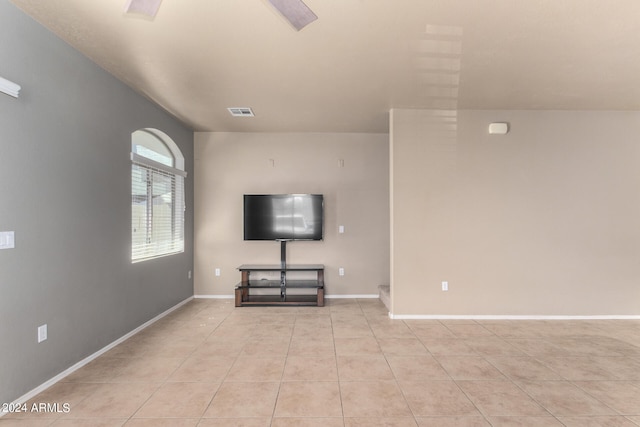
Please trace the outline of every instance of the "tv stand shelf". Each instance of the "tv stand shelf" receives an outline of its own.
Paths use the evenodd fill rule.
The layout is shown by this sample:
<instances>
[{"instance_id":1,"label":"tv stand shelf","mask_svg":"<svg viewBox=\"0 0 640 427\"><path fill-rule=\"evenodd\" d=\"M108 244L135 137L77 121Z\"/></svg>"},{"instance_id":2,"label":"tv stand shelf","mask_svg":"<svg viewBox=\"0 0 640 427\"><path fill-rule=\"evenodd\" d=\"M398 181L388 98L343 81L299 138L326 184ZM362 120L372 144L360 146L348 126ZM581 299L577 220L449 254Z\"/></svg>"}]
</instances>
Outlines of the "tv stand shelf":
<instances>
[{"instance_id":1,"label":"tv stand shelf","mask_svg":"<svg viewBox=\"0 0 640 427\"><path fill-rule=\"evenodd\" d=\"M318 264L278 265L244 264L237 268L241 273L241 280L235 288L235 306L278 305L305 306L324 306L324 265ZM281 280L252 279L250 274L256 272L280 272ZM287 272L316 272L316 279L307 279L303 280L293 279L286 279ZM304 294L288 293L290 289L314 289L316 294ZM251 290L277 290L279 293L252 294Z\"/></svg>"}]
</instances>

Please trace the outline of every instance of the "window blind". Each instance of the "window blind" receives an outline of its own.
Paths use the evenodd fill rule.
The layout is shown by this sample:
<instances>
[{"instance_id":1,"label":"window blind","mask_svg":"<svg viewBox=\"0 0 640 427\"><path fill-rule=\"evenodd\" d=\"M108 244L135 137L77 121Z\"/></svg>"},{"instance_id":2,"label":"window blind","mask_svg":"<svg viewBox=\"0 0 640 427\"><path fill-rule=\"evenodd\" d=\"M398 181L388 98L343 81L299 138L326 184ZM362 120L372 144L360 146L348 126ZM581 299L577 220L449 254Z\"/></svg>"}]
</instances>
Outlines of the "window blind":
<instances>
[{"instance_id":1,"label":"window blind","mask_svg":"<svg viewBox=\"0 0 640 427\"><path fill-rule=\"evenodd\" d=\"M186 173L132 153L132 258L133 262L184 251L184 177Z\"/></svg>"}]
</instances>

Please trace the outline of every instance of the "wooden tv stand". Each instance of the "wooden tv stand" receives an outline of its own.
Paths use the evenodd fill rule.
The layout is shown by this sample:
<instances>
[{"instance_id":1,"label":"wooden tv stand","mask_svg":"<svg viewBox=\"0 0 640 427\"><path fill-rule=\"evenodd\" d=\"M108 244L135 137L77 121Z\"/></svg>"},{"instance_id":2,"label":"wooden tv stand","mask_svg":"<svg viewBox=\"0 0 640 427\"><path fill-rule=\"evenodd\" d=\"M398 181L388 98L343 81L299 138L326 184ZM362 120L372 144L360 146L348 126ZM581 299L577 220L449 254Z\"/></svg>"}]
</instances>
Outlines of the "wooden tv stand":
<instances>
[{"instance_id":1,"label":"wooden tv stand","mask_svg":"<svg viewBox=\"0 0 640 427\"><path fill-rule=\"evenodd\" d=\"M324 265L320 264L292 265L268 265L244 264L237 268L241 273L241 281L235 288L235 307L264 305L265 306L278 305L301 306L324 306ZM251 279L251 272L280 272L280 280ZM301 280L296 279L288 280L286 276L287 272L316 272L316 278ZM316 294L303 294L287 293L291 289L314 289ZM250 292L257 289L266 290L265 294L258 295Z\"/></svg>"}]
</instances>

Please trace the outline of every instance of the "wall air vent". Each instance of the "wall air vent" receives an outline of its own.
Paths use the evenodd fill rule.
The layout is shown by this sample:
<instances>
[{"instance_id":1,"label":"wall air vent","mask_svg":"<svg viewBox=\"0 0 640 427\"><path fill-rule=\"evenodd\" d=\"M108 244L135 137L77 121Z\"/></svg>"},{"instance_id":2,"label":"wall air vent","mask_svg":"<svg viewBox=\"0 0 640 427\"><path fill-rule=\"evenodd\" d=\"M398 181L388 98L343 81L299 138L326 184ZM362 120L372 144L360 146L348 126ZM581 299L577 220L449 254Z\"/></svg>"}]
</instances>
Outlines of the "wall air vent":
<instances>
[{"instance_id":1,"label":"wall air vent","mask_svg":"<svg viewBox=\"0 0 640 427\"><path fill-rule=\"evenodd\" d=\"M245 107L231 107L227 108L231 115L235 117L254 117L254 114L251 108Z\"/></svg>"},{"instance_id":2,"label":"wall air vent","mask_svg":"<svg viewBox=\"0 0 640 427\"><path fill-rule=\"evenodd\" d=\"M125 6L125 13L136 13L146 15L152 18L156 16L162 0L128 0Z\"/></svg>"}]
</instances>

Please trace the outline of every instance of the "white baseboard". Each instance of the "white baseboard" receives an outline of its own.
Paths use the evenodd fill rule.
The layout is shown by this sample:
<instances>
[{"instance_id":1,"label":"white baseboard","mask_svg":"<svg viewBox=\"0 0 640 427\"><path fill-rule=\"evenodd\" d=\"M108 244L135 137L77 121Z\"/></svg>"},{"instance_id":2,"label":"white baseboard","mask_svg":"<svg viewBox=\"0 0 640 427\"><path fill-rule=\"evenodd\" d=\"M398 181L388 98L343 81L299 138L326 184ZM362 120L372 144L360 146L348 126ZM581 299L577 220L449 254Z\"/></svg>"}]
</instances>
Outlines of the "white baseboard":
<instances>
[{"instance_id":1,"label":"white baseboard","mask_svg":"<svg viewBox=\"0 0 640 427\"><path fill-rule=\"evenodd\" d=\"M379 298L379 294L351 294L343 295L339 294L333 295L334 294L328 295L325 294L325 298L328 299L370 299Z\"/></svg>"},{"instance_id":2,"label":"white baseboard","mask_svg":"<svg viewBox=\"0 0 640 427\"><path fill-rule=\"evenodd\" d=\"M354 298L362 299L375 298L379 298L379 294L364 294L334 295L328 295L324 294L326 299L338 299L342 298L347 299L356 299ZM194 298L199 299L235 299L234 295L194 295Z\"/></svg>"},{"instance_id":3,"label":"white baseboard","mask_svg":"<svg viewBox=\"0 0 640 427\"><path fill-rule=\"evenodd\" d=\"M19 404L21 405L58 382L69 375L87 364L126 340L167 315L193 299L193 297L189 297L143 324L125 335L109 344L101 349L75 364L59 374L15 400L12 404ZM0 418L8 413L0 410Z\"/></svg>"},{"instance_id":4,"label":"white baseboard","mask_svg":"<svg viewBox=\"0 0 640 427\"><path fill-rule=\"evenodd\" d=\"M194 295L194 298L197 299L233 299L236 297L233 295L208 295L204 294L206 295Z\"/></svg>"},{"instance_id":5,"label":"white baseboard","mask_svg":"<svg viewBox=\"0 0 640 427\"><path fill-rule=\"evenodd\" d=\"M395 315L389 311L389 318L399 320L640 320L640 315Z\"/></svg>"}]
</instances>

